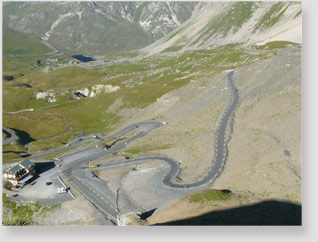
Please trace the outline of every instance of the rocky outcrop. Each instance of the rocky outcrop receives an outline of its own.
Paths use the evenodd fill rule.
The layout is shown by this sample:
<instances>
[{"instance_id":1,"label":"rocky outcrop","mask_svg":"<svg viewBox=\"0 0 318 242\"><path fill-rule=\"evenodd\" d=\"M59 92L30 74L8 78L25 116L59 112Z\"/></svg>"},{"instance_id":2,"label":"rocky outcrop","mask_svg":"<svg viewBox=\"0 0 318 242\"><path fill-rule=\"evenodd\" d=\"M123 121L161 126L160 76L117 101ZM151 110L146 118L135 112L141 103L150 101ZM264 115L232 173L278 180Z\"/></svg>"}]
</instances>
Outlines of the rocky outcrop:
<instances>
[{"instance_id":1,"label":"rocky outcrop","mask_svg":"<svg viewBox=\"0 0 318 242\"><path fill-rule=\"evenodd\" d=\"M121 88L118 86L113 86L109 84L107 85L98 84L88 88L80 89L75 91L74 94L78 97L94 97L97 95L104 93L110 93L118 91Z\"/></svg>"},{"instance_id":2,"label":"rocky outcrop","mask_svg":"<svg viewBox=\"0 0 318 242\"><path fill-rule=\"evenodd\" d=\"M36 99L39 99L37 100L41 99L46 101L50 103L52 103L56 102L56 93L55 95L54 91L50 90L46 92L40 92L36 94Z\"/></svg>"}]
</instances>

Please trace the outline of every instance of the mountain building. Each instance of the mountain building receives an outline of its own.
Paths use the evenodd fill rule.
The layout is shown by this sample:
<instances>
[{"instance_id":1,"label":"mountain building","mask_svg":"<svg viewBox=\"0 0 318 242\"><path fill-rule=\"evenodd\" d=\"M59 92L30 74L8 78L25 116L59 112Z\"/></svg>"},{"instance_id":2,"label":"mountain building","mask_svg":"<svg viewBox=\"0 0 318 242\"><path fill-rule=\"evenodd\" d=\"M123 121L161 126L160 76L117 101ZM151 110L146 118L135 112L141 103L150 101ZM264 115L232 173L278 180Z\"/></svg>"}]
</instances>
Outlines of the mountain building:
<instances>
[{"instance_id":1,"label":"mountain building","mask_svg":"<svg viewBox=\"0 0 318 242\"><path fill-rule=\"evenodd\" d=\"M22 186L24 185L32 179L36 173L35 166L36 165L29 160L27 159L8 169L4 172L4 178L15 186Z\"/></svg>"}]
</instances>

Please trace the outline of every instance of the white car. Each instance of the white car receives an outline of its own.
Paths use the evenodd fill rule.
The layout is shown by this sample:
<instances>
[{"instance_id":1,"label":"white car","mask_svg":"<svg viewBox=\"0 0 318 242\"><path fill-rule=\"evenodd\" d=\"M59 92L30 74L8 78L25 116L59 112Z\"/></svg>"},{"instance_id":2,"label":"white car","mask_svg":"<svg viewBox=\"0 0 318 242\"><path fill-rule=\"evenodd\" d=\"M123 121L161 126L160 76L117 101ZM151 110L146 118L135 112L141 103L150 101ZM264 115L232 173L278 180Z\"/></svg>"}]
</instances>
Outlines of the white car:
<instances>
[{"instance_id":1,"label":"white car","mask_svg":"<svg viewBox=\"0 0 318 242\"><path fill-rule=\"evenodd\" d=\"M59 194L64 193L68 192L67 191L65 187L61 187L57 188L56 192Z\"/></svg>"}]
</instances>

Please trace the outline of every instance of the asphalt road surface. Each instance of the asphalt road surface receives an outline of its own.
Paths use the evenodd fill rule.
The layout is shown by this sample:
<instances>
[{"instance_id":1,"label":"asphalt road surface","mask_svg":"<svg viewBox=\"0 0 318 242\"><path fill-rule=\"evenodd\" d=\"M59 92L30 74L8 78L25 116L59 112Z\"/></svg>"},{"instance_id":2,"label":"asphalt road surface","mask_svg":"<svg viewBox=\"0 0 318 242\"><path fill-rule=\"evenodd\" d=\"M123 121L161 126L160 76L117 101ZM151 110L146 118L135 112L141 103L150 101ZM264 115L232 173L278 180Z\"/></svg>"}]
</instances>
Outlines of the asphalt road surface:
<instances>
[{"instance_id":1,"label":"asphalt road surface","mask_svg":"<svg viewBox=\"0 0 318 242\"><path fill-rule=\"evenodd\" d=\"M36 159L40 158L44 156L50 155L58 152L65 151L72 149L73 149L78 146L83 144L86 142L91 141L95 141L99 142L99 140L95 140L97 139L92 136L94 135L91 135L87 136L79 138L72 142L66 147L66 146L53 150L43 153L37 154L33 154L27 159Z\"/></svg>"},{"instance_id":2,"label":"asphalt road surface","mask_svg":"<svg viewBox=\"0 0 318 242\"><path fill-rule=\"evenodd\" d=\"M16 139L16 138L15 134L10 131L10 130L4 128L3 127L2 132L6 134L7 138L4 140L2 142L3 145L9 144L15 141Z\"/></svg>"},{"instance_id":3,"label":"asphalt road surface","mask_svg":"<svg viewBox=\"0 0 318 242\"><path fill-rule=\"evenodd\" d=\"M139 132L133 137L106 150L100 147L93 147L78 151L71 154L59 157L63 160L60 169L61 174L87 199L102 213L104 214L107 219L112 221L115 225L117 222L117 216L118 212L114 204L114 194L110 193L102 192L95 186L91 180L83 180L83 174L78 173L78 170L88 163L105 155L115 153L123 149L135 140L164 125L163 123L154 120L145 121L131 125L121 130L110 136L119 138L133 131L138 130ZM105 183L103 187L108 187Z\"/></svg>"},{"instance_id":4,"label":"asphalt road surface","mask_svg":"<svg viewBox=\"0 0 318 242\"><path fill-rule=\"evenodd\" d=\"M106 219L111 221L115 224L116 224L117 218L117 214L116 203L89 183L89 182L83 180L70 173L70 174L67 179L71 184L73 186L88 200L99 210L105 215Z\"/></svg>"}]
</instances>

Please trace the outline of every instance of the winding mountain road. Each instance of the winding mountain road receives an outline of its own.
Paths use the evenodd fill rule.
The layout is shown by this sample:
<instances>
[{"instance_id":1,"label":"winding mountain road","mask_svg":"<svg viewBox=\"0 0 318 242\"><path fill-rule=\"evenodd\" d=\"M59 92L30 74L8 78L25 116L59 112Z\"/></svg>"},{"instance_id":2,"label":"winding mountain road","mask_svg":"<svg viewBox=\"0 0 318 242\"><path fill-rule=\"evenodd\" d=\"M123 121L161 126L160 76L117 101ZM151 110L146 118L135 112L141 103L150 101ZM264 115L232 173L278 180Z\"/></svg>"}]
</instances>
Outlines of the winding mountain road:
<instances>
[{"instance_id":1,"label":"winding mountain road","mask_svg":"<svg viewBox=\"0 0 318 242\"><path fill-rule=\"evenodd\" d=\"M62 161L59 168L58 174L62 176L103 214L107 220L111 220L113 224L118 224L118 215L120 215L116 202L116 196L108 186L106 182L93 175L90 170L111 169L120 168L140 163L145 163L153 161L161 161L169 164L169 169L167 173L163 178L162 183L169 189L197 189L209 185L214 182L217 177L224 168L227 156L227 140L229 136L230 123L239 104L240 97L238 91L234 85L233 80L234 70L227 70L227 82L232 97L226 109L223 113L217 126L215 145L215 157L211 161L211 166L206 175L201 179L195 182L186 184L177 182L181 170L179 162L171 158L163 156L147 156L134 159L117 160L102 164L96 168L89 167L90 162L109 154L115 154L126 147L138 138L142 137L166 124L165 122L161 122L154 120L149 120L130 125L108 137L118 138L117 143L115 142L113 146L105 150L101 147L95 146L77 151L60 157ZM71 147L65 147L49 152L32 156L31 158L38 158L44 155L52 154L58 151L65 150L78 145L83 142L91 140L94 136L88 136L69 144ZM135 207L126 200L126 211L134 211ZM122 137L127 134L138 131L134 136L122 141Z\"/></svg>"},{"instance_id":2,"label":"winding mountain road","mask_svg":"<svg viewBox=\"0 0 318 242\"><path fill-rule=\"evenodd\" d=\"M88 173L90 168L86 166L87 163L105 155L115 153L123 149L135 140L164 125L164 123L153 120L150 120L131 125L121 130L110 136L119 138L131 132L139 130L139 132L131 138L106 150L101 148L95 147L80 151L75 155L60 157L64 160L63 168L61 171L64 177L85 197L101 212L114 223L117 223L116 217L118 213L110 201L114 201L115 195L110 192L102 194L97 188L99 186L92 180L83 182L82 175L80 177L77 169L85 169ZM113 161L102 165L92 170L121 168L126 166L158 160L169 164L169 170L162 182L168 187L176 189L180 188L187 189L196 188L210 184L214 181L224 168L227 156L227 141L229 124L233 118L235 111L239 104L239 94L233 82L234 70L227 70L227 83L231 92L232 97L230 102L222 116L217 127L215 147L215 157L211 163L211 167L206 176L200 180L192 183L184 184L176 182L181 170L178 162L172 158L161 156L147 156L134 159L128 159L117 161ZM90 184L84 184L85 182Z\"/></svg>"},{"instance_id":3,"label":"winding mountain road","mask_svg":"<svg viewBox=\"0 0 318 242\"><path fill-rule=\"evenodd\" d=\"M228 105L219 122L216 134L215 158L216 159L212 160L211 168L208 172L207 175L200 180L189 184L184 184L176 183L176 180L180 173L180 167L178 162L170 158L162 156L147 156L129 160L115 161L111 163L102 165L98 169L115 168L124 167L128 165L132 165L137 163L153 161L154 160L160 160L167 163L170 167L169 173L164 177L163 182L166 185L173 188L193 188L213 182L219 173L223 170L227 156L227 128L229 124L233 117L235 111L238 106L239 102L239 94L233 83L232 77L234 73L233 69L232 70L227 71L228 85L231 91L232 97L232 102ZM136 125L132 125L117 133L121 135L133 131ZM132 138L134 140L141 136L139 134ZM122 149L123 147L118 148L118 150ZM140 127L143 124L139 124Z\"/></svg>"}]
</instances>

